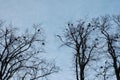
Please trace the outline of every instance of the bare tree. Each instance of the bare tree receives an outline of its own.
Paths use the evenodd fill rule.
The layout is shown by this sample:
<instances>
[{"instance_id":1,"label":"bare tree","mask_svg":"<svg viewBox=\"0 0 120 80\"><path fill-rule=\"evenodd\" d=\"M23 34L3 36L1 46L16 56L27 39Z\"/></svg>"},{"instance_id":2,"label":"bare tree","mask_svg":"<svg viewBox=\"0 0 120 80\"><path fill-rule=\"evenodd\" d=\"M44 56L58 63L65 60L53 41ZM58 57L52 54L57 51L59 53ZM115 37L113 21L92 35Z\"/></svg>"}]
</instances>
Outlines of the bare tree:
<instances>
[{"instance_id":1,"label":"bare tree","mask_svg":"<svg viewBox=\"0 0 120 80\"><path fill-rule=\"evenodd\" d=\"M120 35L119 30L114 30L119 28L118 27L120 27L120 16L115 16L112 18L109 16L102 16L104 17L97 18L95 24L96 22L96 27L99 27L100 30L103 35L107 46L104 47L107 47L107 51L109 58L112 62L109 62L112 64L108 65L114 68L115 75L117 80L120 80L120 53L119 55L120 51L119 53L120 46L119 45ZM117 25L117 28L116 26Z\"/></svg>"},{"instance_id":2,"label":"bare tree","mask_svg":"<svg viewBox=\"0 0 120 80\"><path fill-rule=\"evenodd\" d=\"M9 26L8 27L4 27L4 24L6 24L2 21L0 21L0 80L8 80L12 79L19 80L38 80L39 78L46 77L46 76L51 74L57 72L58 70L54 63L45 62L47 61L41 57L40 53L42 48L40 46L44 45L44 38L42 36L41 29L34 28L36 29L31 33L29 34L27 31L25 34L21 35L16 32L16 29ZM35 26L37 26L36 24Z\"/></svg>"},{"instance_id":3,"label":"bare tree","mask_svg":"<svg viewBox=\"0 0 120 80\"><path fill-rule=\"evenodd\" d=\"M90 36L92 31L96 30L95 29L92 25L91 23L87 23L83 20L80 20L78 24L76 25L75 25L72 23L68 23L68 25L65 32L64 37L58 35L58 36L63 43L63 45L65 45L73 49L74 51L74 61L75 65L74 63L75 68L76 80L84 80L85 78L85 69L88 63L92 60L93 54L92 54L94 49L96 48L96 42L93 43L89 41L92 41Z\"/></svg>"}]
</instances>

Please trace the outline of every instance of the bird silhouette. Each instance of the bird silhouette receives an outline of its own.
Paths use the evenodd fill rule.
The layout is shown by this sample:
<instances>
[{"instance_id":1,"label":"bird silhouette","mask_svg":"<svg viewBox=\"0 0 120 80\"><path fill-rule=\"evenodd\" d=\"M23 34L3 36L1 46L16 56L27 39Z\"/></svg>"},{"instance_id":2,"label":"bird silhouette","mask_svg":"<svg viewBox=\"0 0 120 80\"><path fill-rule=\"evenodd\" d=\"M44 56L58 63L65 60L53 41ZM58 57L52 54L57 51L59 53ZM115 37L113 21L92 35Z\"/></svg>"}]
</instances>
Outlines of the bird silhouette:
<instances>
[{"instance_id":1,"label":"bird silhouette","mask_svg":"<svg viewBox=\"0 0 120 80\"><path fill-rule=\"evenodd\" d=\"M90 25L92 24L88 23L88 27L92 26Z\"/></svg>"}]
</instances>

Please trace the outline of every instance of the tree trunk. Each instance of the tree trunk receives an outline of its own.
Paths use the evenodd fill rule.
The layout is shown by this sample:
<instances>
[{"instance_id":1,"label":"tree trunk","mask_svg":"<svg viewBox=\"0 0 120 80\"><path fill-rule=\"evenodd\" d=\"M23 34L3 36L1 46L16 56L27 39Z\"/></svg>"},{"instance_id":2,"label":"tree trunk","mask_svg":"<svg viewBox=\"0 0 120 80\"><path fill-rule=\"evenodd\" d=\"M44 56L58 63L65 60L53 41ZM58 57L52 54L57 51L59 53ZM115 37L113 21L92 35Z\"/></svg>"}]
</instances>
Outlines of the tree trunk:
<instances>
[{"instance_id":1,"label":"tree trunk","mask_svg":"<svg viewBox=\"0 0 120 80\"><path fill-rule=\"evenodd\" d=\"M84 67L82 65L80 73L80 80L84 80Z\"/></svg>"},{"instance_id":2,"label":"tree trunk","mask_svg":"<svg viewBox=\"0 0 120 80\"><path fill-rule=\"evenodd\" d=\"M116 79L119 80L120 80L120 73L119 69L117 65L117 61L118 60L114 59L114 63L113 66L115 71Z\"/></svg>"},{"instance_id":3,"label":"tree trunk","mask_svg":"<svg viewBox=\"0 0 120 80\"><path fill-rule=\"evenodd\" d=\"M2 80L2 72L0 70L0 80Z\"/></svg>"},{"instance_id":4,"label":"tree trunk","mask_svg":"<svg viewBox=\"0 0 120 80\"><path fill-rule=\"evenodd\" d=\"M76 55L75 65L76 65L75 69L76 67L76 80L79 80L78 68L78 60L76 59L78 59Z\"/></svg>"}]
</instances>

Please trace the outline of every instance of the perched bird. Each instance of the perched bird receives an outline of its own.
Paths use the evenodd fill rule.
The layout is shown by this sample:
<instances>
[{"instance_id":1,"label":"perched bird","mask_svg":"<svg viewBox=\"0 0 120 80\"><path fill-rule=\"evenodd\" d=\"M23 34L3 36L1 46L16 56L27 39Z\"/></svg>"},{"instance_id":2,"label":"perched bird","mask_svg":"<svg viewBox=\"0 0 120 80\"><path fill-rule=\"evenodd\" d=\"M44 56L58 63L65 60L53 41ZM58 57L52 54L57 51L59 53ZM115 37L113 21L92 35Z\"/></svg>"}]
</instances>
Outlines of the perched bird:
<instances>
[{"instance_id":1,"label":"perched bird","mask_svg":"<svg viewBox=\"0 0 120 80\"><path fill-rule=\"evenodd\" d=\"M88 23L88 27L92 26L90 25L92 24Z\"/></svg>"},{"instance_id":2,"label":"perched bird","mask_svg":"<svg viewBox=\"0 0 120 80\"><path fill-rule=\"evenodd\" d=\"M43 45L45 45L44 41L42 44Z\"/></svg>"},{"instance_id":3,"label":"perched bird","mask_svg":"<svg viewBox=\"0 0 120 80\"><path fill-rule=\"evenodd\" d=\"M103 66L99 67L102 68L103 68Z\"/></svg>"},{"instance_id":4,"label":"perched bird","mask_svg":"<svg viewBox=\"0 0 120 80\"><path fill-rule=\"evenodd\" d=\"M68 26L70 26L70 23L68 23Z\"/></svg>"},{"instance_id":5,"label":"perched bird","mask_svg":"<svg viewBox=\"0 0 120 80\"><path fill-rule=\"evenodd\" d=\"M24 39L27 37L23 36Z\"/></svg>"},{"instance_id":6,"label":"perched bird","mask_svg":"<svg viewBox=\"0 0 120 80\"><path fill-rule=\"evenodd\" d=\"M98 38L94 39L97 41L98 41Z\"/></svg>"},{"instance_id":7,"label":"perched bird","mask_svg":"<svg viewBox=\"0 0 120 80\"><path fill-rule=\"evenodd\" d=\"M38 33L40 30L41 29L38 29Z\"/></svg>"},{"instance_id":8,"label":"perched bird","mask_svg":"<svg viewBox=\"0 0 120 80\"><path fill-rule=\"evenodd\" d=\"M17 40L17 38L14 39Z\"/></svg>"},{"instance_id":9,"label":"perched bird","mask_svg":"<svg viewBox=\"0 0 120 80\"><path fill-rule=\"evenodd\" d=\"M73 26L73 24L70 25Z\"/></svg>"}]
</instances>

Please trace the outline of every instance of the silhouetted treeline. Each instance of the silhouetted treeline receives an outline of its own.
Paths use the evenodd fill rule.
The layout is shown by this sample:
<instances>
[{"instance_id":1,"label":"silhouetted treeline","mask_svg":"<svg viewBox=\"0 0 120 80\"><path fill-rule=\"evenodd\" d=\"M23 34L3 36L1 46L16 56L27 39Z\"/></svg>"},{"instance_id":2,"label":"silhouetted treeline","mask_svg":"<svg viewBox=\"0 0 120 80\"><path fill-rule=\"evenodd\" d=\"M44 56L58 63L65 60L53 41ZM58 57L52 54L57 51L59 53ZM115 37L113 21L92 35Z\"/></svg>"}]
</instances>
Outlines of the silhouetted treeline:
<instances>
[{"instance_id":1,"label":"silhouetted treeline","mask_svg":"<svg viewBox=\"0 0 120 80\"><path fill-rule=\"evenodd\" d=\"M88 73L90 73L91 76L93 74L91 73L95 73L97 74L93 75L93 79L98 80L108 80L113 79L120 80L120 15L115 15L111 16L107 15L106 16L102 16L100 17L94 18L87 20L82 19L75 23L69 22L65 30L64 37L57 35L59 38L63 43L63 45L67 46L73 49L74 53L73 52L74 58L74 68L75 72L76 80L93 80L91 79L90 79L86 76L84 76ZM88 69L86 68L93 69L95 72L88 72ZM99 63L99 67L93 67L96 65L95 62ZM103 60L102 62L100 61ZM103 63L104 60L104 65Z\"/></svg>"},{"instance_id":2,"label":"silhouetted treeline","mask_svg":"<svg viewBox=\"0 0 120 80\"><path fill-rule=\"evenodd\" d=\"M0 80L37 80L41 78L45 78L53 73L59 72L58 71L58 67L52 62L48 62L44 59L41 57L40 53L44 51L42 49L45 41L43 36L42 35L41 31L42 29L38 27L40 26L34 25L33 33L29 33L29 31L27 31L23 34L22 35L16 32L18 31L18 30L12 26L7 26L6 28L4 21L1 20L0 23Z\"/></svg>"},{"instance_id":3,"label":"silhouetted treeline","mask_svg":"<svg viewBox=\"0 0 120 80\"><path fill-rule=\"evenodd\" d=\"M75 23L69 22L66 27L64 32L63 35L57 35L60 40L63 44L61 45L64 45L70 48L72 48L73 51L71 53L73 52L73 57L75 77L76 80L109 80L113 79L120 80L120 15L112 15L114 16L104 15L106 16L101 16L99 17L86 20L82 19ZM1 20L0 23L0 80L14 80L12 79L19 80L38 80L42 78L46 78L47 76L57 72L59 71L59 68L52 62L46 61L48 60L43 59L39 53L43 52L43 46L45 46L45 40L43 35L42 30L38 25L34 25L34 31L31 33L28 31L22 34L17 33L18 30L12 26L5 26L5 22ZM93 76L92 77L91 79L88 75L89 75ZM70 75L65 75L68 76Z\"/></svg>"}]
</instances>

